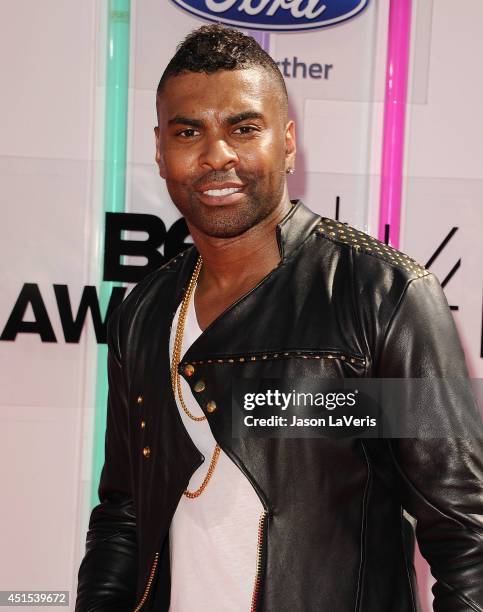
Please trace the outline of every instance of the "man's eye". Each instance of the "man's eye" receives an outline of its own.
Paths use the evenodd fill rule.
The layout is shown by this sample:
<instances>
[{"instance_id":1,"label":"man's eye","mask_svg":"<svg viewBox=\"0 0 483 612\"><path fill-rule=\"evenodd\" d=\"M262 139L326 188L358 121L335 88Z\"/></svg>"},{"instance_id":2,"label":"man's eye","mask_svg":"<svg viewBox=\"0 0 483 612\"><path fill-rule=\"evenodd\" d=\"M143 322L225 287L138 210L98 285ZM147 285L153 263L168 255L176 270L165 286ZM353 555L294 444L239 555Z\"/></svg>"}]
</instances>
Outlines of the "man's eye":
<instances>
[{"instance_id":1,"label":"man's eye","mask_svg":"<svg viewBox=\"0 0 483 612\"><path fill-rule=\"evenodd\" d=\"M184 138L189 138L193 137L199 133L198 131L192 128L188 128L177 132L176 135L180 136Z\"/></svg>"},{"instance_id":2,"label":"man's eye","mask_svg":"<svg viewBox=\"0 0 483 612\"><path fill-rule=\"evenodd\" d=\"M256 126L246 125L245 126L241 126L234 130L234 133L245 135L245 134L249 134L257 130Z\"/></svg>"}]
</instances>

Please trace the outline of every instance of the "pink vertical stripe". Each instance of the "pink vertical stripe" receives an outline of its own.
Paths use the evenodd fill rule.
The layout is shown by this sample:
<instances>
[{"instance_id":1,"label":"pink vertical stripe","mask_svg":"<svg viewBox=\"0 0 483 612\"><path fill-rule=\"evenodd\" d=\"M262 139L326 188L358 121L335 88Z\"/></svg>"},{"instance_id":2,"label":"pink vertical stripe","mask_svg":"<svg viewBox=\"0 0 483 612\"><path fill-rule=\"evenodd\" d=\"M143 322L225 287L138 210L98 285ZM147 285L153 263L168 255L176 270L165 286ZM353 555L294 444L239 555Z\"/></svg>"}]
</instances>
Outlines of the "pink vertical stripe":
<instances>
[{"instance_id":1,"label":"pink vertical stripe","mask_svg":"<svg viewBox=\"0 0 483 612\"><path fill-rule=\"evenodd\" d=\"M399 249L401 208L402 176L404 152L405 112L406 108L411 18L411 0L391 0L390 5L388 37L388 47L384 109L384 119L382 157L378 239L385 240L386 224L390 225L389 244Z\"/></svg>"}]
</instances>

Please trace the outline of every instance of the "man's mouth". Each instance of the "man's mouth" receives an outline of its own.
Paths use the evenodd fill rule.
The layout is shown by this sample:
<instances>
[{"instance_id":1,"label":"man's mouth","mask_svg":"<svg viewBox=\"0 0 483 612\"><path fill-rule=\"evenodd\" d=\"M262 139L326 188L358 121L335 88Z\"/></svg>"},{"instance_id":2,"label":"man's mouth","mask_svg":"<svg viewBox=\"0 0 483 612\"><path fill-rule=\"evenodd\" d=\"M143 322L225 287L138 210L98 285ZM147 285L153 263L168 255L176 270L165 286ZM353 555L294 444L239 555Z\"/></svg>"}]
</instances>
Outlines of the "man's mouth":
<instances>
[{"instance_id":1,"label":"man's mouth","mask_svg":"<svg viewBox=\"0 0 483 612\"><path fill-rule=\"evenodd\" d=\"M240 188L231 188L215 189L211 189L203 191L202 193L206 195L213 196L224 196L239 192L242 188L243 187L238 187Z\"/></svg>"},{"instance_id":2,"label":"man's mouth","mask_svg":"<svg viewBox=\"0 0 483 612\"><path fill-rule=\"evenodd\" d=\"M242 198L245 185L241 184L235 184L226 184L219 186L212 184L204 187L198 190L198 197L201 202L209 206L227 205L234 204Z\"/></svg>"}]
</instances>

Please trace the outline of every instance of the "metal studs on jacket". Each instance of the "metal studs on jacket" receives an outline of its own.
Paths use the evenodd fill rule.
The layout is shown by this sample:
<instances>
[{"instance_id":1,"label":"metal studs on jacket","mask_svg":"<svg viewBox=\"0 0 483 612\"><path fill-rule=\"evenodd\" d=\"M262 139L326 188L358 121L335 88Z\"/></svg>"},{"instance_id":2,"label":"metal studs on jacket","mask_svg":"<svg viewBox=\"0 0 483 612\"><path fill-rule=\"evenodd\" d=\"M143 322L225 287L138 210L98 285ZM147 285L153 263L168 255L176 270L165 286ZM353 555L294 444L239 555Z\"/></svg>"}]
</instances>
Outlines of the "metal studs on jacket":
<instances>
[{"instance_id":1,"label":"metal studs on jacket","mask_svg":"<svg viewBox=\"0 0 483 612\"><path fill-rule=\"evenodd\" d=\"M329 218L322 217L315 230L317 235L325 237L333 241L346 244L352 247L357 251L363 251L374 256L382 259L389 263L413 273L418 277L424 276L429 273L425 268L409 256L365 233L350 226Z\"/></svg>"}]
</instances>

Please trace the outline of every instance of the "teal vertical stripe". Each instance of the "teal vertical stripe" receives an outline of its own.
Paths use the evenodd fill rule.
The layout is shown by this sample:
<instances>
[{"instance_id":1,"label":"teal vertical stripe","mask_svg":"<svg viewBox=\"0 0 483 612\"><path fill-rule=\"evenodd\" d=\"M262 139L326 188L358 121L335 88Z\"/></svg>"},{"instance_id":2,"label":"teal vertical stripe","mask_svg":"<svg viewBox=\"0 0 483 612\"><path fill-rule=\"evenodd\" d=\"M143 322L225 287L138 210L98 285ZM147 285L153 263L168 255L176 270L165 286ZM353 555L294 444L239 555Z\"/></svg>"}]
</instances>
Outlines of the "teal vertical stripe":
<instances>
[{"instance_id":1,"label":"teal vertical stripe","mask_svg":"<svg viewBox=\"0 0 483 612\"><path fill-rule=\"evenodd\" d=\"M130 0L109 0L108 9L105 117L103 202L102 218L98 220L100 225L98 247L99 259L101 266L101 280L103 271L105 212L124 212L125 206L128 105L129 75L130 19ZM98 487L100 475L104 461L104 446L108 389L106 365L107 361L107 345L99 345L97 356L96 391L92 474L91 507L98 503ZM109 300L114 283L101 281L99 299L102 314L106 312Z\"/></svg>"}]
</instances>

